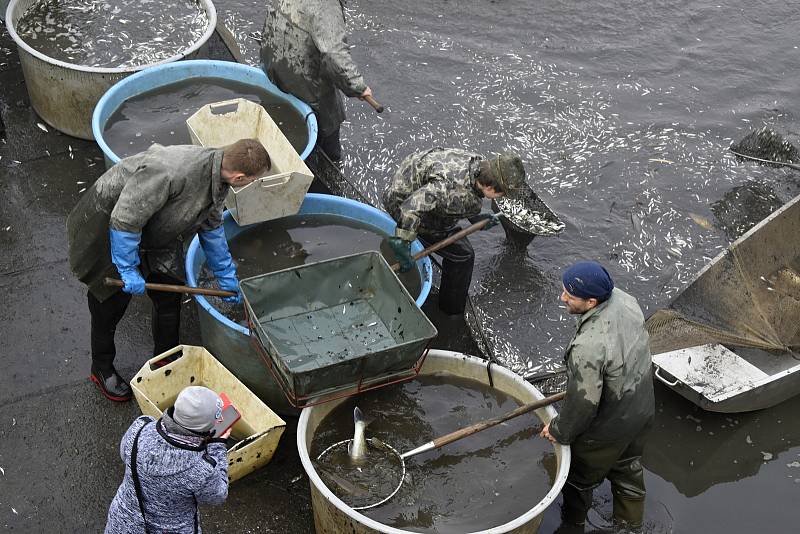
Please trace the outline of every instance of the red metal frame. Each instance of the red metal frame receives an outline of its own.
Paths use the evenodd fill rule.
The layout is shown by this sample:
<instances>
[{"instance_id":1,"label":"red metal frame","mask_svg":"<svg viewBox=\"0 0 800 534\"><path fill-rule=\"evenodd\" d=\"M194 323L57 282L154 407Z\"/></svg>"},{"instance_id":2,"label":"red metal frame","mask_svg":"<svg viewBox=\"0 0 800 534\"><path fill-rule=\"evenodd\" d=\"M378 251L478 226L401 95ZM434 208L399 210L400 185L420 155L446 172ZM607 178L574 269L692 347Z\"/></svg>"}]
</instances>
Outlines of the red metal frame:
<instances>
[{"instance_id":1,"label":"red metal frame","mask_svg":"<svg viewBox=\"0 0 800 534\"><path fill-rule=\"evenodd\" d=\"M356 386L348 386L340 390L328 393L322 392L315 395L296 396L290 389L284 378L275 367L276 363L272 359L265 348L257 338L249 311L245 305L245 313L250 333L250 342L256 352L261 356L275 380L292 406L299 409L356 395L364 392L407 381L417 377L430 349L430 340L426 345L420 357L408 371L403 371L402 374L411 373L407 376L388 375L381 378L378 383L364 386L364 381L361 377ZM317 399L312 402L305 402L310 399Z\"/></svg>"}]
</instances>

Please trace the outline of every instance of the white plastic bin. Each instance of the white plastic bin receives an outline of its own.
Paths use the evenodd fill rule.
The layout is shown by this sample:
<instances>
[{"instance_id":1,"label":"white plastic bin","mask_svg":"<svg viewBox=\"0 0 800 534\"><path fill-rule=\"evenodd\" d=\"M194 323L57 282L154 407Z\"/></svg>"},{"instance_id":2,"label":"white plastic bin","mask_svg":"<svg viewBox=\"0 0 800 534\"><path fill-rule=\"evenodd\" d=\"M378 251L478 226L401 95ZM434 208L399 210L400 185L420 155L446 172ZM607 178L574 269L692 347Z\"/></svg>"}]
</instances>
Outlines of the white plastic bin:
<instances>
[{"instance_id":1,"label":"white plastic bin","mask_svg":"<svg viewBox=\"0 0 800 534\"><path fill-rule=\"evenodd\" d=\"M313 174L264 108L253 102L241 98L205 105L186 121L193 144L209 147L222 147L243 138L256 138L266 147L272 162L272 168L267 175L242 188L232 188L226 200L226 205L237 223L241 226L257 223L296 214L313 180Z\"/></svg>"}]
</instances>

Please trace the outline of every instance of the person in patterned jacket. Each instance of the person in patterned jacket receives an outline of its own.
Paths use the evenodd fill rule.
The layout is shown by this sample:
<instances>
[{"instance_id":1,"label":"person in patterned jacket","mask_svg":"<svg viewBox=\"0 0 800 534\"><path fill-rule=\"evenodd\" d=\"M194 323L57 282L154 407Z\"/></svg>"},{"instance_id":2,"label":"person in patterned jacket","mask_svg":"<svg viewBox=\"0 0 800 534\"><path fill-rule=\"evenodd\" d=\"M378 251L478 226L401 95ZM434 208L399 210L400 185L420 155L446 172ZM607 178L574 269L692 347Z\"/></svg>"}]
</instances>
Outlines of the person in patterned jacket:
<instances>
[{"instance_id":1,"label":"person in patterned jacket","mask_svg":"<svg viewBox=\"0 0 800 534\"><path fill-rule=\"evenodd\" d=\"M484 230L497 224L499 218L494 214L481 212L483 198L494 199L525 187L525 172L521 159L515 154L500 154L487 159L482 155L458 149L435 148L410 155L403 161L383 196L384 207L397 223L396 235L388 240L401 266L401 271L405 272L414 266L410 250L411 242L418 238L424 246L429 246L459 231L458 221L465 218L474 223L486 218L492 219ZM439 307L445 313L453 315L463 314L473 269L474 252L469 240L465 237L437 252L443 259L441 286L439 294Z\"/></svg>"}]
</instances>

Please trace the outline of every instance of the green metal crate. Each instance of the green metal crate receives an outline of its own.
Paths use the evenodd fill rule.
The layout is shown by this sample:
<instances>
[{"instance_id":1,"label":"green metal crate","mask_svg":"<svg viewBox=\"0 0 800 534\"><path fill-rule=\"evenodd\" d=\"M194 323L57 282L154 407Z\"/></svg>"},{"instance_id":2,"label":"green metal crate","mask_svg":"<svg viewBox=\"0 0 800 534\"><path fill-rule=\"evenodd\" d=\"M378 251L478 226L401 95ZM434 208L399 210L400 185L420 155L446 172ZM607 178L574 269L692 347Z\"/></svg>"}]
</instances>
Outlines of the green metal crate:
<instances>
[{"instance_id":1,"label":"green metal crate","mask_svg":"<svg viewBox=\"0 0 800 534\"><path fill-rule=\"evenodd\" d=\"M328 260L244 279L240 285L253 339L290 400L295 406L308 405L319 399L348 394L416 376L428 343L438 334L435 327L422 312L379 252L371 251Z\"/></svg>"}]
</instances>

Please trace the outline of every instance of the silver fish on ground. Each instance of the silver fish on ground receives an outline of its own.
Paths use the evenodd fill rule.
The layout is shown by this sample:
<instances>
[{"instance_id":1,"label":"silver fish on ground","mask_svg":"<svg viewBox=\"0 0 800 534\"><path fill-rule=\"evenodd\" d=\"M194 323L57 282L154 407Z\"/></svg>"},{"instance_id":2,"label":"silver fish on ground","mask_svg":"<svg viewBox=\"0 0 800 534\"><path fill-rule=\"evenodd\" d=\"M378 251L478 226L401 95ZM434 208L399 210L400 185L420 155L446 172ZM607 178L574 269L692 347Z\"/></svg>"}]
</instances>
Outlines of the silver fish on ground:
<instances>
[{"instance_id":1,"label":"silver fish on ground","mask_svg":"<svg viewBox=\"0 0 800 534\"><path fill-rule=\"evenodd\" d=\"M367 444L365 434L365 430L369 422L366 421L361 410L357 407L354 408L354 435L352 440L348 446L348 453L352 461L361 463L366 459L367 451Z\"/></svg>"}]
</instances>

